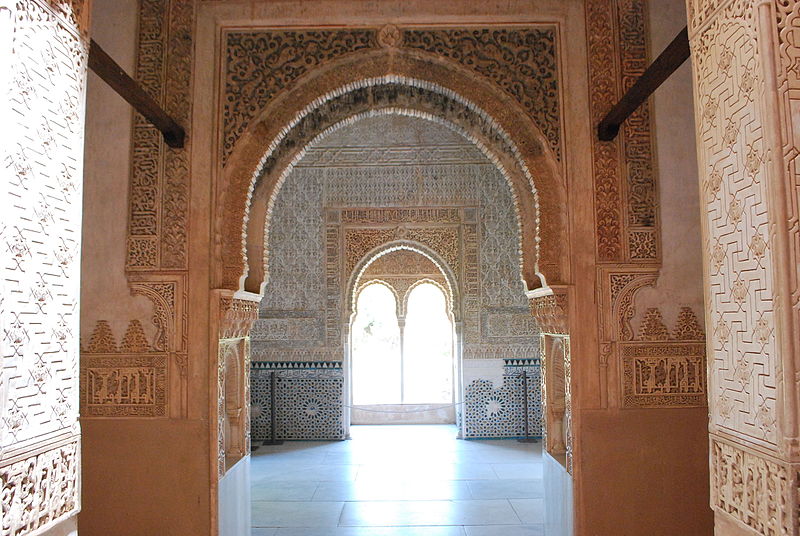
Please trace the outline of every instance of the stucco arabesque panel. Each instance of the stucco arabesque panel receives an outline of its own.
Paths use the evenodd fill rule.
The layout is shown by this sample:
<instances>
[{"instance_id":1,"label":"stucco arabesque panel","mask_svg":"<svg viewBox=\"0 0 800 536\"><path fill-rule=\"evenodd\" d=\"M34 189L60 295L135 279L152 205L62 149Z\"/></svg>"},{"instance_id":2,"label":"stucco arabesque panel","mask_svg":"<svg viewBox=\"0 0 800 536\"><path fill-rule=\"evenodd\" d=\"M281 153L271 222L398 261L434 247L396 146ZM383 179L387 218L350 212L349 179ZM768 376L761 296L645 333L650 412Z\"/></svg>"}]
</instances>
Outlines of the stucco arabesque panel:
<instances>
[{"instance_id":1,"label":"stucco arabesque panel","mask_svg":"<svg viewBox=\"0 0 800 536\"><path fill-rule=\"evenodd\" d=\"M319 206L304 208L308 203L364 207L325 210L326 233L337 238L325 246L327 282L327 345L339 346L343 284L369 252L398 240L421 244L436 252L454 273L464 290L465 340L478 343L480 326L479 311L482 307L520 307L519 314L527 317L527 305L520 276L516 245L518 238L511 193L505 181L486 163L468 166L462 163L463 153L451 164L440 161L435 165L411 165L389 148L373 147L361 150L360 156L353 148L347 150L347 165L326 167L323 174L316 166L322 151L329 157L341 154L345 148L312 148L311 166L302 159L279 193L273 212L274 219L270 229L270 249L276 272L270 274L262 309L262 316L278 316L285 333L303 333L290 326L299 322L307 323L318 314L316 303L305 313L289 308L286 299L294 299L293 287L314 288L321 279L322 237ZM285 243L304 250L308 247L310 254L302 259L287 252L279 257L274 254ZM481 227L480 233L491 240L490 245L479 255L476 227ZM509 299L513 291L499 290L480 299L481 289L513 289L516 283L518 297ZM253 347L259 360L268 356L266 348L256 339ZM466 208L443 208L435 205L449 202L468 203ZM390 164L379 164L387 154L400 159ZM483 286L474 278L479 272L479 262L483 268ZM483 158L473 147L470 159ZM366 154L379 156L376 162L364 158ZM307 355L314 360L320 353L309 351ZM426 201L434 206L412 206ZM479 210L486 215L480 219L476 215ZM437 149L427 147L420 154ZM470 222L481 220L480 226ZM357 161L361 167L351 167Z\"/></svg>"},{"instance_id":2,"label":"stucco arabesque panel","mask_svg":"<svg viewBox=\"0 0 800 536\"><path fill-rule=\"evenodd\" d=\"M141 85L188 133L184 149L172 149L165 144L160 133L139 114L134 113L132 144L126 269L132 294L147 296L153 303L152 322L156 330L155 337L141 353L122 352L124 355L103 356L86 347L84 376L88 377L95 373L117 375L124 369L132 373L139 367L143 375L154 371L158 390L165 389L167 394L155 397L157 407L143 413L138 409L113 402L113 397L106 399L86 415L127 416L186 416L188 410L187 297L188 204L190 187L189 162L191 151L191 89L193 52L194 2L190 0L139 0L139 26L135 75ZM86 405L88 394L82 398Z\"/></svg>"},{"instance_id":3,"label":"stucco arabesque panel","mask_svg":"<svg viewBox=\"0 0 800 536\"><path fill-rule=\"evenodd\" d=\"M774 329L773 279L767 201L763 110L755 98L762 66L757 44L752 38L756 31L752 16L752 2L730 3L700 34L691 37L695 57L695 81L697 94L698 152L704 198L704 238L707 260L709 324L714 331L709 346L710 364L711 426L765 446L776 444L776 368L778 359Z\"/></svg>"},{"instance_id":4,"label":"stucco arabesque panel","mask_svg":"<svg viewBox=\"0 0 800 536\"><path fill-rule=\"evenodd\" d=\"M227 58L225 95L223 113L223 162L227 159L237 138L244 132L250 122L269 100L305 73L341 56L382 47L414 49L455 61L493 82L516 101L534 118L557 157L561 154L560 101L558 90L558 61L556 49L556 29L552 26L502 28L439 29L390 26L378 29L284 30L231 31L226 34Z\"/></svg>"}]
</instances>

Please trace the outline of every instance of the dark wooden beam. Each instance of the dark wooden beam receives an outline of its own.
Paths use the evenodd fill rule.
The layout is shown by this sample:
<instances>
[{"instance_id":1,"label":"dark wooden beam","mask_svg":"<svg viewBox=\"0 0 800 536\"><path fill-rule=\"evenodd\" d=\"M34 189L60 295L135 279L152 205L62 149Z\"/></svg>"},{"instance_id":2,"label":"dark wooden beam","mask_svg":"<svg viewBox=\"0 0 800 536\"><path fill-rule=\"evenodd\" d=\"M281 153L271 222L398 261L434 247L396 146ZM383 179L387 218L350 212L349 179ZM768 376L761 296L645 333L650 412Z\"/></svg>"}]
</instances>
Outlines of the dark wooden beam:
<instances>
[{"instance_id":1,"label":"dark wooden beam","mask_svg":"<svg viewBox=\"0 0 800 536\"><path fill-rule=\"evenodd\" d=\"M685 27L653 62L642 75L600 122L597 128L599 140L610 141L616 137L623 122L690 56L690 52L687 28Z\"/></svg>"},{"instance_id":2,"label":"dark wooden beam","mask_svg":"<svg viewBox=\"0 0 800 536\"><path fill-rule=\"evenodd\" d=\"M183 148L185 139L185 132L183 128L132 78L93 40L91 39L88 62L89 66L94 72L161 132L167 145L174 148Z\"/></svg>"}]
</instances>

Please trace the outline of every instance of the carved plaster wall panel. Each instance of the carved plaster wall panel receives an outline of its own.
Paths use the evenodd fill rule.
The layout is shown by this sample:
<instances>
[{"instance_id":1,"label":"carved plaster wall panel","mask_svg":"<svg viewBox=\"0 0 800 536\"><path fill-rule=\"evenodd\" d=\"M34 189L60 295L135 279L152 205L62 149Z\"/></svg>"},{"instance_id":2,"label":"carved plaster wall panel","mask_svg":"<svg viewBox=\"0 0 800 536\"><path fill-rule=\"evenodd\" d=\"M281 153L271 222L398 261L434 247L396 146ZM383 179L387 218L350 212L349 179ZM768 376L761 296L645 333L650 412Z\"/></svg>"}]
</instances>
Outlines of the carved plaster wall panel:
<instances>
[{"instance_id":1,"label":"carved plaster wall panel","mask_svg":"<svg viewBox=\"0 0 800 536\"><path fill-rule=\"evenodd\" d=\"M622 126L620 135L613 141L605 142L593 137L592 147L595 188L595 216L598 261L605 262L659 263L660 258L658 247L658 207L656 177L653 167L653 155L649 105L644 102ZM646 0L621 0L614 2L603 0L588 0L586 4L587 38L589 57L589 82L592 125L597 125L607 112L644 71L648 64L646 41Z\"/></svg>"},{"instance_id":2,"label":"carved plaster wall panel","mask_svg":"<svg viewBox=\"0 0 800 536\"><path fill-rule=\"evenodd\" d=\"M538 205L531 197L531 168L542 184L554 178L561 143L549 144L560 136L560 86L558 78L557 28L549 24L532 24L527 27L493 27L450 30L443 28L403 28L416 34L406 47L399 28L391 28L397 39L379 40L371 28L270 29L245 31L227 27L222 35L227 54L220 76L220 93L225 109L221 122L239 127L243 116L251 133L274 129L257 115L294 91L308 98L315 91L305 84L317 76L337 78L335 66L347 64L356 70L345 88L343 83L328 88L324 97L301 111L278 136L258 162L257 154L265 148L254 146L252 137L239 137L244 148L229 161L228 152L233 146L222 131L218 144L234 187L233 196L225 192L226 218L223 225L225 265L222 272L225 288L234 288L243 268L241 261L250 266L246 287L254 291L264 278L262 267L251 264L262 258L260 253L244 260L238 250L241 221L247 221L246 211L239 206L248 203L245 182L252 183L251 167L256 166L255 190L258 197L281 180L285 166L301 155L317 135L357 116L393 106L413 113L431 114L437 120L463 130L494 152L493 158L507 162L504 166L524 203ZM562 183L553 189L538 188L546 214L541 249L536 246L537 225L531 220L525 224L526 277L531 277L537 249L542 251L541 267L558 280L558 264L562 261L557 228L563 226L560 198ZM457 102L461 89L452 86L452 75L441 76L439 72L452 71L465 80L464 94L474 91L531 112L521 129L525 155L521 155L507 134L498 130L492 119L467 101ZM260 66L269 62L268 76L264 77L259 91L254 91L249 79L263 77ZM375 78L392 71L392 64L409 79ZM247 234L256 240L247 247L260 249L264 241L252 231ZM466 42L473 43L468 59L459 60ZM414 80L422 68L432 80ZM374 72L371 66L386 63L388 71ZM517 81L519 69L532 74ZM403 57L400 63L392 61L395 50ZM338 150L324 149L323 154L335 154ZM481 89L470 84L477 77Z\"/></svg>"},{"instance_id":3,"label":"carved plaster wall panel","mask_svg":"<svg viewBox=\"0 0 800 536\"><path fill-rule=\"evenodd\" d=\"M530 341L532 333L536 333L538 329L537 321L531 316L527 308L521 310L513 308L493 308L485 310L482 316L482 330L486 340L498 340L521 339Z\"/></svg>"},{"instance_id":4,"label":"carved plaster wall panel","mask_svg":"<svg viewBox=\"0 0 800 536\"><path fill-rule=\"evenodd\" d=\"M770 535L792 535L797 533L797 493L798 479L796 469L770 456L766 456L754 450L743 448L735 443L712 436L710 451L711 461L711 506L727 514L759 534Z\"/></svg>"},{"instance_id":5,"label":"carved plaster wall panel","mask_svg":"<svg viewBox=\"0 0 800 536\"><path fill-rule=\"evenodd\" d=\"M531 314L538 324L540 332L554 334L569 334L567 304L568 306L568 300L566 288L553 288L553 294L544 296L534 297L529 300Z\"/></svg>"},{"instance_id":6,"label":"carved plaster wall panel","mask_svg":"<svg viewBox=\"0 0 800 536\"><path fill-rule=\"evenodd\" d=\"M520 274L519 233L512 195L505 181L474 146L460 149L480 164L425 165L407 166L384 161L387 154L394 158L393 145L378 145L370 133L380 132L381 139L402 138L409 129L437 142L427 148L463 144L463 137L423 120L399 118L385 125L383 116L354 123L321 141L310 150L334 151L348 142L362 149L359 157L351 147L347 160L370 163L360 168L336 163L322 169L314 159L308 167L304 158L299 161L277 195L269 230L270 277L262 304L261 317L280 318L284 330L293 329L298 341L313 341L314 322L306 321L305 328L287 318L318 318L321 284L325 286L326 345L340 347L342 286L368 252L397 239L419 243L436 253L463 283L465 341L474 344L481 342L480 309L487 306L528 309ZM259 328L253 339L254 355L284 360L279 349L292 346L285 339L271 349ZM506 340L496 334L488 335L486 323L483 337L500 344L521 337L515 358L537 344L534 330L526 342L520 331ZM530 318L520 314L520 322L531 324ZM315 350L309 359L318 359L321 351ZM379 265L370 265L370 270L381 270ZM468 355L484 355L485 349ZM438 204L466 206L452 208ZM311 297L297 301L298 295Z\"/></svg>"},{"instance_id":7,"label":"carved plaster wall panel","mask_svg":"<svg viewBox=\"0 0 800 536\"><path fill-rule=\"evenodd\" d=\"M386 46L411 49L434 58L446 58L459 63L476 74L495 84L528 111L544 134L554 153L559 157L561 152L560 102L555 28L549 25L531 27L455 29L407 28L394 28L398 34L390 43L379 38L376 28L344 29L231 31L225 33L227 60L225 74L222 155L226 161L236 140L254 117L274 96L292 86L296 80L311 69L323 67L333 60Z\"/></svg>"},{"instance_id":8,"label":"carved plaster wall panel","mask_svg":"<svg viewBox=\"0 0 800 536\"><path fill-rule=\"evenodd\" d=\"M542 333L540 337L542 342L541 375L542 407L542 425L543 447L552 455L566 454L566 444L571 440L565 437L565 423L567 403L566 396L567 391L566 380L566 361L569 357L567 352L568 348L568 336L558 336Z\"/></svg>"},{"instance_id":9,"label":"carved plaster wall panel","mask_svg":"<svg viewBox=\"0 0 800 536\"><path fill-rule=\"evenodd\" d=\"M132 162L128 240L127 271L185 270L187 266L187 234L189 187L189 149L171 149L164 143L161 133L139 114L134 114ZM144 88L187 132L186 148L190 147L191 104L190 96L192 71L194 2L190 0L140 0L139 29L136 78Z\"/></svg>"},{"instance_id":10,"label":"carved plaster wall panel","mask_svg":"<svg viewBox=\"0 0 800 536\"><path fill-rule=\"evenodd\" d=\"M119 345L108 322L101 320L96 325L81 353L80 389L81 401L81 413L83 418L96 417L165 417L169 392L168 373L170 353L156 350L147 338L139 321L131 321Z\"/></svg>"},{"instance_id":11,"label":"carved plaster wall panel","mask_svg":"<svg viewBox=\"0 0 800 536\"><path fill-rule=\"evenodd\" d=\"M623 384L624 396L623 405L627 407L667 407L706 406L705 342L691 343L636 343L621 343L621 357L623 365Z\"/></svg>"},{"instance_id":12,"label":"carved plaster wall panel","mask_svg":"<svg viewBox=\"0 0 800 536\"><path fill-rule=\"evenodd\" d=\"M155 328L153 340L149 340L139 320L131 320L118 344L110 325L106 320L99 320L90 335L85 338L81 352L80 381L82 418L103 417L178 417L186 414L188 402L188 386L187 317L184 307L186 297L182 279L169 276L152 276L145 280L138 276L130 282L131 294L144 296L152 301L154 310L152 321ZM170 411L169 402L175 403Z\"/></svg>"},{"instance_id":13,"label":"carved plaster wall panel","mask_svg":"<svg viewBox=\"0 0 800 536\"><path fill-rule=\"evenodd\" d=\"M428 277L443 276L434 262L423 255L412 251L404 250L398 250L382 256L371 263L364 272L363 277L419 276Z\"/></svg>"},{"instance_id":14,"label":"carved plaster wall panel","mask_svg":"<svg viewBox=\"0 0 800 536\"><path fill-rule=\"evenodd\" d=\"M222 297L220 300L220 328L219 339L238 339L248 337L251 332L252 327L258 316L259 302L250 300L236 298Z\"/></svg>"},{"instance_id":15,"label":"carved plaster wall panel","mask_svg":"<svg viewBox=\"0 0 800 536\"><path fill-rule=\"evenodd\" d=\"M220 340L217 367L217 376L216 380L218 392L216 410L217 439L216 444L218 473L220 477L240 459L250 452L250 377L249 340L245 337ZM257 307L257 302L250 302L255 311Z\"/></svg>"},{"instance_id":16,"label":"carved plaster wall panel","mask_svg":"<svg viewBox=\"0 0 800 536\"><path fill-rule=\"evenodd\" d=\"M346 287L361 270L365 270L354 289L378 275L406 289L396 275L403 271L434 272L432 279L454 286L451 297L459 297L453 313L464 321L464 359L531 359L539 355L535 320L530 316L520 269L520 235L513 195L505 179L475 146L465 146L462 136L427 120L382 115L354 123L321 140L310 149L336 153L339 148L348 148L346 163L336 162L322 168L317 154L308 166L304 157L296 165L277 194L269 224L268 243L270 270L259 320L253 333L253 361L326 361L343 359L342 329L349 318L351 297ZM409 144L405 137L416 137L418 151L458 145L473 163L418 162L409 166L392 149ZM415 244L432 254L442 266L413 251L398 250L378 257L373 264L367 254L401 243ZM453 279L445 280L441 268ZM320 334L324 317L325 337Z\"/></svg>"},{"instance_id":17,"label":"carved plaster wall panel","mask_svg":"<svg viewBox=\"0 0 800 536\"><path fill-rule=\"evenodd\" d=\"M798 506L797 461L798 379L797 375L798 299L798 183L795 162L800 145L795 134L797 89L800 85L796 69L799 52L795 35L800 5L794 1L693 1L688 2L694 73L698 152L704 201L704 234L707 280L707 322L713 331L709 341L709 403L711 410L711 434L712 506L722 517L730 517L761 534L798 534L800 510Z\"/></svg>"},{"instance_id":18,"label":"carved plaster wall panel","mask_svg":"<svg viewBox=\"0 0 800 536\"><path fill-rule=\"evenodd\" d=\"M554 154L559 158L561 154L560 99L558 88L558 64L555 29L549 25L529 28L421 29L403 29L400 46L420 50L456 61L495 83L516 100L531 116L542 130Z\"/></svg>"},{"instance_id":19,"label":"carved plaster wall panel","mask_svg":"<svg viewBox=\"0 0 800 536\"><path fill-rule=\"evenodd\" d=\"M2 494L2 536L17 536L43 532L76 513L80 509L78 399L80 249L81 245L84 108L88 44L88 13L83 2L22 0L3 3L2 16L3 100L5 136L0 151L3 171L0 175L0 205L3 213L0 233L0 357L0 490Z\"/></svg>"},{"instance_id":20,"label":"carved plaster wall panel","mask_svg":"<svg viewBox=\"0 0 800 536\"><path fill-rule=\"evenodd\" d=\"M81 408L83 416L88 417L161 417L165 416L167 400L167 354L158 354L150 356L138 354L104 355L100 354L85 357L81 372Z\"/></svg>"},{"instance_id":21,"label":"carved plaster wall panel","mask_svg":"<svg viewBox=\"0 0 800 536\"><path fill-rule=\"evenodd\" d=\"M303 156L301 149L314 142L320 134L328 133L345 125L366 122L365 116L380 115L422 116L437 124L457 129L470 139L491 149L492 160L503 164L504 176L514 188L516 202L523 204L533 211L538 211L538 202L532 196L531 186L533 179L514 144L486 115L467 102L459 100L436 84L407 80L398 80L391 77L364 80L349 86L347 91L333 91L318 107L303 109L299 123L292 123L289 130L281 134L275 144L256 166L258 170L254 177L243 170L241 161L233 167L231 172L239 185L246 176L253 180L257 198L284 180L285 165ZM541 263L552 266L560 256L561 243L557 239L561 222L560 210L550 197L558 197L560 185L553 184L554 191L537 190L547 213L542 220L550 231L542 231L542 247L535 247L535 240L538 227L527 220L521 221L528 242L527 255L529 260L541 254ZM224 255L230 255L231 262L226 261L223 275L226 281L238 280L242 270L234 260L242 255L232 241L241 234L239 211L246 222L244 210L230 198L225 216L224 231L228 241L224 246ZM248 249L253 251L262 249L260 222L248 221L248 235L258 242L248 241ZM256 254L257 264L249 262L248 289L262 278L263 268L260 254ZM543 183L553 180L552 169L542 163L537 172ZM528 142L535 151L538 140L533 139ZM243 143L248 144L251 140L247 138ZM240 198L242 192L234 192Z\"/></svg>"},{"instance_id":22,"label":"carved plaster wall panel","mask_svg":"<svg viewBox=\"0 0 800 536\"><path fill-rule=\"evenodd\" d=\"M775 321L773 251L769 230L768 167L766 162L765 113L757 93L762 82L763 60L759 53L752 1L727 3L701 32L692 35L698 130L698 154L704 193L704 238L708 267L707 293L711 334L709 375L711 418L713 427L766 446L777 444L776 411L778 351L774 331Z\"/></svg>"},{"instance_id":23,"label":"carved plaster wall panel","mask_svg":"<svg viewBox=\"0 0 800 536\"><path fill-rule=\"evenodd\" d=\"M27 534L38 533L51 527L59 521L77 512L80 507L79 481L80 465L80 447L77 437L58 443L24 457L5 460L0 468L0 480L3 494L2 511L2 536L21 536Z\"/></svg>"},{"instance_id":24,"label":"carved plaster wall panel","mask_svg":"<svg viewBox=\"0 0 800 536\"><path fill-rule=\"evenodd\" d=\"M323 310L325 306L324 264L320 261L320 253L324 247L323 197L326 186L324 171L319 169L304 169L296 172L297 176L285 181L273 207L270 219L269 247L267 251L269 267L268 282L262 301L262 309L295 311L304 310Z\"/></svg>"},{"instance_id":25,"label":"carved plaster wall panel","mask_svg":"<svg viewBox=\"0 0 800 536\"><path fill-rule=\"evenodd\" d=\"M323 319L318 316L311 317L305 316L290 316L276 317L276 311L267 311L271 318L263 318L255 321L251 334L254 339L267 342L275 346L287 341L306 344L315 343L319 344L324 342L323 336Z\"/></svg>"},{"instance_id":26,"label":"carved plaster wall panel","mask_svg":"<svg viewBox=\"0 0 800 536\"><path fill-rule=\"evenodd\" d=\"M391 228L345 228L344 234L345 274L351 274L358 263L372 250L396 240L406 240L418 243L428 247L439 255L456 274L460 274L462 252L460 246L459 228L455 226L447 227L404 227Z\"/></svg>"},{"instance_id":27,"label":"carved plaster wall panel","mask_svg":"<svg viewBox=\"0 0 800 536\"><path fill-rule=\"evenodd\" d=\"M598 269L601 337L600 351L601 379L601 393L604 403L608 403L614 379L607 377L614 363L619 372L620 398L622 407L681 407L702 406L706 404L706 366L704 345L705 333L691 307L682 307L672 330L665 324L660 310L654 307L646 311L637 331L632 322L636 311L636 294L640 289L654 285L657 279L657 271L645 268L633 269L619 268Z\"/></svg>"}]
</instances>

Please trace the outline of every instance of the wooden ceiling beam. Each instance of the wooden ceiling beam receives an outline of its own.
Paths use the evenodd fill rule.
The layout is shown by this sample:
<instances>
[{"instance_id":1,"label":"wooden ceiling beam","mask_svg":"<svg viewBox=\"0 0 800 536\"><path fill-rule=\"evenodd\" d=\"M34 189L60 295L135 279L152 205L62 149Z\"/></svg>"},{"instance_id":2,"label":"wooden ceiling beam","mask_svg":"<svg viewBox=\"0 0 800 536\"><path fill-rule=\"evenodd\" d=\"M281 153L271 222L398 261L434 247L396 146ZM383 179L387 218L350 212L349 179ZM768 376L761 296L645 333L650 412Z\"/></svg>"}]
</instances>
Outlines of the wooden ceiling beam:
<instances>
[{"instance_id":1,"label":"wooden ceiling beam","mask_svg":"<svg viewBox=\"0 0 800 536\"><path fill-rule=\"evenodd\" d=\"M175 148L183 148L185 140L185 131L141 86L137 81L132 78L93 40L91 40L88 60L89 68L93 71L117 93L131 105L162 133L165 143L169 146Z\"/></svg>"},{"instance_id":2,"label":"wooden ceiling beam","mask_svg":"<svg viewBox=\"0 0 800 536\"><path fill-rule=\"evenodd\" d=\"M612 141L618 134L621 124L690 56L690 52L687 28L685 27L653 62L642 75L600 122L597 127L598 138L602 141Z\"/></svg>"}]
</instances>

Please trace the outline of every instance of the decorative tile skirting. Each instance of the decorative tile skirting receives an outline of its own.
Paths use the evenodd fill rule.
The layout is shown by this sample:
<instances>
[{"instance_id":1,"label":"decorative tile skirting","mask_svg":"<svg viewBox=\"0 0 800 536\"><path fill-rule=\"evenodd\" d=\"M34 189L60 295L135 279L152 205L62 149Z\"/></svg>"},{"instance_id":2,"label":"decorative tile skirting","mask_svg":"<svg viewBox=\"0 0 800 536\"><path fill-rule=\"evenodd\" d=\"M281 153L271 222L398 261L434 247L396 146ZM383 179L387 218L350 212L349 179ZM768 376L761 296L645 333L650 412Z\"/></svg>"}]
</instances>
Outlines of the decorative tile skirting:
<instances>
[{"instance_id":1,"label":"decorative tile skirting","mask_svg":"<svg viewBox=\"0 0 800 536\"><path fill-rule=\"evenodd\" d=\"M525 436L525 425L522 372L527 372L528 422L528 437L542 437L542 403L540 382L541 374L541 365L539 359L514 359L505 361L502 387L497 388L490 380L474 380L465 388L464 421L464 437L469 439L484 438L513 438Z\"/></svg>"},{"instance_id":2,"label":"decorative tile skirting","mask_svg":"<svg viewBox=\"0 0 800 536\"><path fill-rule=\"evenodd\" d=\"M340 363L308 363L287 362L283 363L253 363L251 370L251 435L253 443L272 439L271 396L272 383L271 375L275 374L276 398L276 438L282 440L333 440L344 439L344 377Z\"/></svg>"},{"instance_id":3,"label":"decorative tile skirting","mask_svg":"<svg viewBox=\"0 0 800 536\"><path fill-rule=\"evenodd\" d=\"M253 362L250 369L267 370L279 370L302 369L306 370L311 369L342 369L342 363L338 361L337 362L321 361L302 362L300 361L289 361L285 362Z\"/></svg>"}]
</instances>

